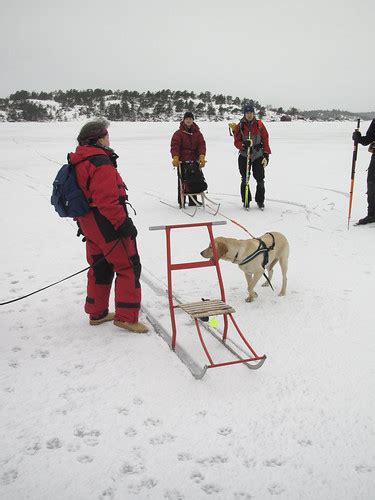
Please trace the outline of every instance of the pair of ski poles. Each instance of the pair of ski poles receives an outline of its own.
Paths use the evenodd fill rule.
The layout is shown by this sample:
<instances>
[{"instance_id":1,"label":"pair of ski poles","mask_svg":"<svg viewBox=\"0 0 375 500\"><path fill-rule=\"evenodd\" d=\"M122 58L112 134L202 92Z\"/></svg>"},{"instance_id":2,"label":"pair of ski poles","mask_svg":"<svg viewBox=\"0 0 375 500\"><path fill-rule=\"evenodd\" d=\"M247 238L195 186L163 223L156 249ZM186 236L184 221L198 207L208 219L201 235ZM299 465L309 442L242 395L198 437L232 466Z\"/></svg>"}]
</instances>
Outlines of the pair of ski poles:
<instances>
[{"instance_id":1,"label":"pair of ski poles","mask_svg":"<svg viewBox=\"0 0 375 500\"><path fill-rule=\"evenodd\" d=\"M251 160L251 150L253 145L253 141L250 132L249 133L248 142L249 144L247 149L246 162L245 188L244 205L245 209L249 208L249 192L250 194L249 187L250 166ZM236 125L235 123L228 123L229 131L230 136L233 136L233 131Z\"/></svg>"}]
</instances>

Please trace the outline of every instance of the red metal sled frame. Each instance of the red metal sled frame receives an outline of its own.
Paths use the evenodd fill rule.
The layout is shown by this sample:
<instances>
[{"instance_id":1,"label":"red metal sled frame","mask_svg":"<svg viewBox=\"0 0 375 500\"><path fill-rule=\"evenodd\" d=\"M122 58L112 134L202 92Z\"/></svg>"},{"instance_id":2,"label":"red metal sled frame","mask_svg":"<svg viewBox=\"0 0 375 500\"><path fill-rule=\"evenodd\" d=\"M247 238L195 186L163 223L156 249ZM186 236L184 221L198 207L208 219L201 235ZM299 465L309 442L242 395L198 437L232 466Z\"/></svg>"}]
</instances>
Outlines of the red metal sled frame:
<instances>
[{"instance_id":1,"label":"red metal sled frame","mask_svg":"<svg viewBox=\"0 0 375 500\"><path fill-rule=\"evenodd\" d=\"M169 225L150 228L151 229L165 229L166 233L167 264L168 286L168 297L171 320L172 330L171 348L174 352L176 348L177 331L175 313L175 309L180 307L180 304L174 304L173 295L172 272L178 270L194 269L215 266L220 290L221 299L225 304L225 292L220 268L219 261L213 234L212 226L227 223L224 221L216 221L214 222L207 222L188 224ZM179 263L172 263L171 252L171 233L172 229L179 229L192 228L194 227L207 227L213 252L213 260L191 262ZM209 363L203 368L202 377L208 368L212 368L243 363L257 362L257 364L247 365L250 368L254 369L258 368L264 363L266 356L258 356L239 328L231 313L223 313L224 329L221 340L225 348L228 332L228 315L240 337L253 356L243 359L230 348L228 349L240 359L219 363L215 363L210 354L202 335L198 319L194 318L195 323L199 339Z\"/></svg>"}]
</instances>

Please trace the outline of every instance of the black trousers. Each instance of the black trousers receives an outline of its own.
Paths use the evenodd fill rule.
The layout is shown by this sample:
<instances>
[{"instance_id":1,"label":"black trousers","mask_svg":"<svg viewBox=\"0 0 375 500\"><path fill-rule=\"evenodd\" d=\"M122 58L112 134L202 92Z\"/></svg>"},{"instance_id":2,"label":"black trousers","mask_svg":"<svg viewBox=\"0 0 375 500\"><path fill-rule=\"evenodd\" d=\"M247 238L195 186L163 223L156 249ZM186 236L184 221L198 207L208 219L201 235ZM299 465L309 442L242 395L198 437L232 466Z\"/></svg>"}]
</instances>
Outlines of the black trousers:
<instances>
[{"instance_id":1,"label":"black trousers","mask_svg":"<svg viewBox=\"0 0 375 500\"><path fill-rule=\"evenodd\" d=\"M264 168L262 164L263 157L259 157L252 162L250 164L249 178L251 171L257 183L255 197L255 202L263 204L265 199L265 188L264 181L265 175ZM239 154L238 159L238 165L241 176L241 184L240 189L242 201L244 204L245 200L246 173L247 158ZM249 187L249 202L252 199L250 189Z\"/></svg>"},{"instance_id":2,"label":"black trousers","mask_svg":"<svg viewBox=\"0 0 375 500\"><path fill-rule=\"evenodd\" d=\"M367 191L368 211L368 215L375 216L375 153L373 153L371 159L370 164L368 169L367 182Z\"/></svg>"}]
</instances>

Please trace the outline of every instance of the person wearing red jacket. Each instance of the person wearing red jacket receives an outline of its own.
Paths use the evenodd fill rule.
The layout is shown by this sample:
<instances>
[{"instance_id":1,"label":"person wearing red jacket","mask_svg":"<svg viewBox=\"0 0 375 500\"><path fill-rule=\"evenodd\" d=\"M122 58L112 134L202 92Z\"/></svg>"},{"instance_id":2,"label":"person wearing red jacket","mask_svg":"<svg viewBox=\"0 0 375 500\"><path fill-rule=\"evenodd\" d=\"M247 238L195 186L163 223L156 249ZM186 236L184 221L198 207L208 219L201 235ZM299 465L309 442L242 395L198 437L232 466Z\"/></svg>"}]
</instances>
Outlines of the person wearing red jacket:
<instances>
[{"instance_id":1,"label":"person wearing red jacket","mask_svg":"<svg viewBox=\"0 0 375 500\"><path fill-rule=\"evenodd\" d=\"M234 145L239 150L238 165L241 176L241 184L240 189L242 201L245 208L249 208L249 205L245 207L246 173L249 148L250 147L249 167L257 183L255 197L255 201L260 209L264 209L265 191L264 181L265 175L264 169L268 164L271 152L269 144L269 136L264 124L261 120L255 118L255 110L252 104L247 104L244 108L244 116L234 129ZM251 200L251 194L249 190L248 205Z\"/></svg>"},{"instance_id":2,"label":"person wearing red jacket","mask_svg":"<svg viewBox=\"0 0 375 500\"><path fill-rule=\"evenodd\" d=\"M194 121L194 115L190 112L186 112L184 115L179 128L172 136L170 149L172 158L172 164L174 168L178 168L180 166L182 179L184 176L184 172L188 162L197 162L200 168L204 167L206 162L205 158L206 152L206 144L203 136L198 126ZM180 208L183 206L185 200L181 200L180 191L180 180L178 175L178 201ZM189 206L196 206L197 202L195 203L189 196Z\"/></svg>"},{"instance_id":3,"label":"person wearing red jacket","mask_svg":"<svg viewBox=\"0 0 375 500\"><path fill-rule=\"evenodd\" d=\"M138 321L141 299L141 290L140 281L141 265L136 243L137 230L128 214L126 202L127 202L126 186L117 170L117 155L110 147L108 128L109 123L104 120L93 120L83 126L77 138L79 144L75 152L68 154L68 161L74 166L78 184L89 202L90 212L77 218L80 233L85 236L87 261L91 267L88 272L87 293L84 311L90 315L90 325L98 325L107 321L113 321L116 326L138 333L147 333L148 327ZM115 313L109 313L109 300L112 283L115 273Z\"/></svg>"}]
</instances>

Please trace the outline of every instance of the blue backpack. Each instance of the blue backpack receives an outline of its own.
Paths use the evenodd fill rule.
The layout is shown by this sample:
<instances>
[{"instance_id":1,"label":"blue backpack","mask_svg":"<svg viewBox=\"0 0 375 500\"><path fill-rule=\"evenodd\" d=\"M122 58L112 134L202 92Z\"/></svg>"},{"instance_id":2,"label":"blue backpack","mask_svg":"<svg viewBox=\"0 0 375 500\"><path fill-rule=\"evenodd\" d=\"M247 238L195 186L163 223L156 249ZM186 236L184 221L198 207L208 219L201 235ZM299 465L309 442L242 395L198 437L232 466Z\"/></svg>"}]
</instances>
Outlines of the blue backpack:
<instances>
[{"instance_id":1,"label":"blue backpack","mask_svg":"<svg viewBox=\"0 0 375 500\"><path fill-rule=\"evenodd\" d=\"M74 218L84 215L89 212L90 209L88 201L84 195L77 182L75 173L74 166L68 163L63 165L58 172L53 184L53 189L51 199L51 203L60 217L69 217Z\"/></svg>"}]
</instances>

